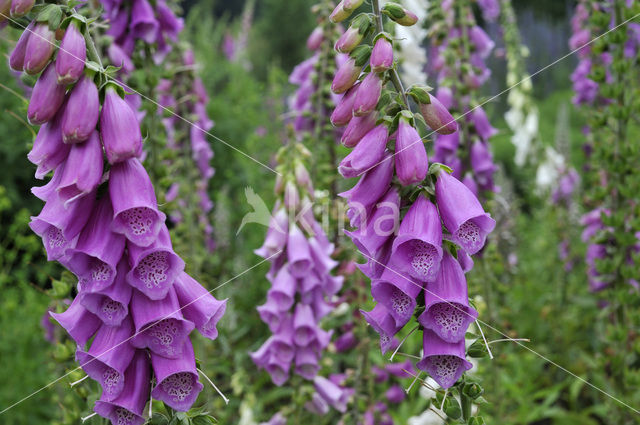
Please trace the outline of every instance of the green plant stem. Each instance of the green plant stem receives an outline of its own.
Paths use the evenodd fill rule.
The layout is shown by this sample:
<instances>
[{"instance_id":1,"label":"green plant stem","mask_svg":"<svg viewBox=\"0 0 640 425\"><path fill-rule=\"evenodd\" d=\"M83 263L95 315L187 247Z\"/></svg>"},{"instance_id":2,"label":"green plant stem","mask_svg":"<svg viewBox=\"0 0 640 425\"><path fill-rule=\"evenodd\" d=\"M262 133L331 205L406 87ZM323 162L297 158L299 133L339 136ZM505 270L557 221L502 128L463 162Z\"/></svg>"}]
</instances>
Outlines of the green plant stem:
<instances>
[{"instance_id":1,"label":"green plant stem","mask_svg":"<svg viewBox=\"0 0 640 425\"><path fill-rule=\"evenodd\" d=\"M409 101L402 83L396 68L394 67L389 70L390 80L396 89L401 95L407 109L410 110L410 106ZM384 28L382 19L382 15L380 11L379 0L371 0L374 16L375 14L376 30L379 33L384 31Z\"/></svg>"}]
</instances>

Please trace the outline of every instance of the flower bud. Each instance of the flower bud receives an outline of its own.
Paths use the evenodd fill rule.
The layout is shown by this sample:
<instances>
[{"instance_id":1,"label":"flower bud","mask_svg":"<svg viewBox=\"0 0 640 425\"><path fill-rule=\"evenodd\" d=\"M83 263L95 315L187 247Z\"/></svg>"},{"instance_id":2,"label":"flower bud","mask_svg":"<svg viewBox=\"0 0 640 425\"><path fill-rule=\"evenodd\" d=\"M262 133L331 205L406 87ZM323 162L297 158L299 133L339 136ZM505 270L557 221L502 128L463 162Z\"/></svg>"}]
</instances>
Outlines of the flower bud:
<instances>
[{"instance_id":1,"label":"flower bud","mask_svg":"<svg viewBox=\"0 0 640 425\"><path fill-rule=\"evenodd\" d=\"M364 0L342 0L343 8L347 11L352 12L363 4Z\"/></svg>"},{"instance_id":2,"label":"flower bud","mask_svg":"<svg viewBox=\"0 0 640 425\"><path fill-rule=\"evenodd\" d=\"M353 86L359 76L363 66L357 66L354 58L349 58L337 71L332 82L331 89L334 93L338 94L343 93Z\"/></svg>"},{"instance_id":3,"label":"flower bud","mask_svg":"<svg viewBox=\"0 0 640 425\"><path fill-rule=\"evenodd\" d=\"M114 164L133 157L138 157L142 152L142 139L138 122L135 113L122 97L121 98L113 86L109 86L106 91L104 102L100 118L100 123L102 140L109 163Z\"/></svg>"},{"instance_id":4,"label":"flower bud","mask_svg":"<svg viewBox=\"0 0 640 425\"><path fill-rule=\"evenodd\" d=\"M454 133L457 129L457 124L454 118L439 100L434 96L427 94L431 103L425 103L419 102L420 111L425 120L426 124L435 132L445 135Z\"/></svg>"},{"instance_id":5,"label":"flower bud","mask_svg":"<svg viewBox=\"0 0 640 425\"><path fill-rule=\"evenodd\" d=\"M382 36L376 41L371 54L370 63L372 71L378 73L388 70L393 64L393 47L391 42L386 37Z\"/></svg>"},{"instance_id":6,"label":"flower bud","mask_svg":"<svg viewBox=\"0 0 640 425\"><path fill-rule=\"evenodd\" d=\"M300 161L295 164L295 169L294 171L296 179L296 183L300 186L309 188L311 184L310 176L306 168Z\"/></svg>"},{"instance_id":7,"label":"flower bud","mask_svg":"<svg viewBox=\"0 0 640 425\"><path fill-rule=\"evenodd\" d=\"M416 129L407 121L406 117L401 117L397 133L395 157L396 171L398 178L404 186L421 182L426 176L428 169L428 160L425 146Z\"/></svg>"},{"instance_id":8,"label":"flower bud","mask_svg":"<svg viewBox=\"0 0 640 425\"><path fill-rule=\"evenodd\" d=\"M292 181L288 181L285 186L284 197L284 204L288 211L295 211L299 207L300 203L300 198L298 190L296 186Z\"/></svg>"},{"instance_id":9,"label":"flower bud","mask_svg":"<svg viewBox=\"0 0 640 425\"><path fill-rule=\"evenodd\" d=\"M382 125L378 125L364 136L352 152L343 159L339 165L338 170L341 175L346 178L351 178L359 176L373 167L380 162L384 155L388 134L386 126Z\"/></svg>"},{"instance_id":10,"label":"flower bud","mask_svg":"<svg viewBox=\"0 0 640 425\"><path fill-rule=\"evenodd\" d=\"M56 190L61 200L65 202L65 206L78 198L90 193L97 187L101 180L103 171L103 157L102 148L98 132L94 130L89 139L83 143L74 144L71 149L67 158L63 175L59 184Z\"/></svg>"},{"instance_id":11,"label":"flower bud","mask_svg":"<svg viewBox=\"0 0 640 425\"><path fill-rule=\"evenodd\" d=\"M76 82L81 76L84 68L86 57L86 44L83 36L73 21L68 27L61 42L56 61L56 70L59 84L70 84Z\"/></svg>"},{"instance_id":12,"label":"flower bud","mask_svg":"<svg viewBox=\"0 0 640 425\"><path fill-rule=\"evenodd\" d=\"M329 18L331 22L336 23L342 22L350 16L352 12L352 10L345 10L344 7L344 0L342 0L334 9L331 14Z\"/></svg>"},{"instance_id":13,"label":"flower bud","mask_svg":"<svg viewBox=\"0 0 640 425\"><path fill-rule=\"evenodd\" d=\"M323 31L321 27L316 27L309 36L307 40L307 48L312 51L318 50L324 40L324 36Z\"/></svg>"},{"instance_id":14,"label":"flower bud","mask_svg":"<svg viewBox=\"0 0 640 425\"><path fill-rule=\"evenodd\" d=\"M387 15L391 19L397 23L404 26L411 26L418 22L418 17L412 12L406 9L402 6L396 3L390 2L384 5L381 12Z\"/></svg>"},{"instance_id":15,"label":"flower bud","mask_svg":"<svg viewBox=\"0 0 640 425\"><path fill-rule=\"evenodd\" d=\"M355 97L353 108L353 114L356 116L363 116L368 114L375 109L381 95L383 82L379 75L371 71L363 80L359 87Z\"/></svg>"},{"instance_id":16,"label":"flower bud","mask_svg":"<svg viewBox=\"0 0 640 425\"><path fill-rule=\"evenodd\" d=\"M64 143L78 143L87 140L94 130L99 118L99 109L100 107L98 90L91 77L84 76L80 81L73 89L69 97L64 113L62 123L62 132Z\"/></svg>"},{"instance_id":17,"label":"flower bud","mask_svg":"<svg viewBox=\"0 0 640 425\"><path fill-rule=\"evenodd\" d=\"M373 112L368 115L357 117L353 117L345 130L341 139L342 144L347 147L355 147L366 134L375 127L377 116L377 112Z\"/></svg>"},{"instance_id":18,"label":"flower bud","mask_svg":"<svg viewBox=\"0 0 640 425\"><path fill-rule=\"evenodd\" d=\"M60 165L66 158L69 152L70 146L64 144L62 140L60 128L60 115L57 115L54 119L41 126L34 141L32 150L27 155L30 162L38 166L35 175L36 179L43 179L46 174Z\"/></svg>"},{"instance_id":19,"label":"flower bud","mask_svg":"<svg viewBox=\"0 0 640 425\"><path fill-rule=\"evenodd\" d=\"M30 122L35 125L39 125L49 121L53 118L61 106L65 96L65 87L57 84L57 75L56 77L54 66L50 64L38 79L34 87L28 108L28 118Z\"/></svg>"},{"instance_id":20,"label":"flower bud","mask_svg":"<svg viewBox=\"0 0 640 425\"><path fill-rule=\"evenodd\" d=\"M51 57L55 47L55 33L49 29L48 23L37 23L29 37L27 44L24 61L24 71L31 75L37 74L43 70Z\"/></svg>"},{"instance_id":21,"label":"flower bud","mask_svg":"<svg viewBox=\"0 0 640 425\"><path fill-rule=\"evenodd\" d=\"M371 51L371 47L367 46L358 46L349 54L349 59L342 64L338 69L334 77L331 88L334 93L339 94L344 92L351 88L358 78L362 69L370 57Z\"/></svg>"},{"instance_id":22,"label":"flower bud","mask_svg":"<svg viewBox=\"0 0 640 425\"><path fill-rule=\"evenodd\" d=\"M12 18L18 18L23 16L27 14L33 7L35 3L35 0L12 0L10 10L10 14Z\"/></svg>"},{"instance_id":23,"label":"flower bud","mask_svg":"<svg viewBox=\"0 0 640 425\"><path fill-rule=\"evenodd\" d=\"M23 69L27 45L29 37L34 26L34 21L32 21L23 32L17 42L10 56L9 61L10 68L16 71L22 71Z\"/></svg>"},{"instance_id":24,"label":"flower bud","mask_svg":"<svg viewBox=\"0 0 640 425\"><path fill-rule=\"evenodd\" d=\"M362 14L353 19L350 26L337 41L334 47L339 53L348 53L358 46L362 40L367 34L372 26L371 20L369 16L364 14Z\"/></svg>"},{"instance_id":25,"label":"flower bud","mask_svg":"<svg viewBox=\"0 0 640 425\"><path fill-rule=\"evenodd\" d=\"M342 97L334 109L330 118L333 125L338 127L347 125L353 117L353 106L355 99L360 83L357 83L349 89Z\"/></svg>"}]
</instances>

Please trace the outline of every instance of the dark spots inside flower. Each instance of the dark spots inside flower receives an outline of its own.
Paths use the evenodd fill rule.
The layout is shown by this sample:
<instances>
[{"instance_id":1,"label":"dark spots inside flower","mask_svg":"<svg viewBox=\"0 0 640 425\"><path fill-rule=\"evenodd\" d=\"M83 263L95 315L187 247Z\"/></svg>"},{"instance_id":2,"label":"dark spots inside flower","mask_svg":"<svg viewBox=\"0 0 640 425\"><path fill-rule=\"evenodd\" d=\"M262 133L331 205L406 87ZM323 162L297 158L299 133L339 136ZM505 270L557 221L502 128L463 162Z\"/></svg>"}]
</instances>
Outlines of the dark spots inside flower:
<instances>
[{"instance_id":1,"label":"dark spots inside flower","mask_svg":"<svg viewBox=\"0 0 640 425\"><path fill-rule=\"evenodd\" d=\"M139 208L134 208L124 211L121 215L123 223L128 227L132 235L140 236L148 233L151 231L155 217L155 213L152 209L145 207L137 207Z\"/></svg>"},{"instance_id":2,"label":"dark spots inside flower","mask_svg":"<svg viewBox=\"0 0 640 425\"><path fill-rule=\"evenodd\" d=\"M190 372L184 372L171 375L161 382L161 389L169 396L171 397L174 402L179 402L183 401L192 393L195 382L195 377Z\"/></svg>"}]
</instances>

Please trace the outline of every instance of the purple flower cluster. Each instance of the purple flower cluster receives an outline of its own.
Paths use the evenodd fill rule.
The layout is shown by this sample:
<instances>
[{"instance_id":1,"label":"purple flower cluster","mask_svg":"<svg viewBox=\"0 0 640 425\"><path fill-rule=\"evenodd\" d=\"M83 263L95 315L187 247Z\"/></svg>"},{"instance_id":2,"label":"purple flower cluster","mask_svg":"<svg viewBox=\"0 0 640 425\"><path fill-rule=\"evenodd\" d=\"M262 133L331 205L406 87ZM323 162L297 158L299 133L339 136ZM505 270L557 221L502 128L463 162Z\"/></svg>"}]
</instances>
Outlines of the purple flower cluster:
<instances>
[{"instance_id":1,"label":"purple flower cluster","mask_svg":"<svg viewBox=\"0 0 640 425\"><path fill-rule=\"evenodd\" d=\"M51 61L55 46L48 48L47 26L30 25L11 54L11 66L16 70L34 73L42 71L34 87L28 110L29 122L41 125L28 157L37 167L36 176L39 180L54 172L48 183L31 191L46 203L39 215L31 218L30 226L42 239L49 260L57 261L78 277L77 295L65 313L50 314L69 334L78 345L76 358L87 374L102 385L102 396L93 409L116 424L140 424L144 422L142 414L150 395L177 410L188 410L201 390L189 333L195 328L210 340L217 337L216 324L225 312L226 301L218 301L203 287L184 272L184 262L173 250L164 215L158 208L153 186L145 169L138 158L142 151L142 138L136 114L120 95L121 88L112 82L103 87L103 102L94 80L94 72L85 68L85 42L77 22L71 21L66 29L55 61ZM157 384L151 389L150 364Z\"/></svg>"},{"instance_id":2,"label":"purple flower cluster","mask_svg":"<svg viewBox=\"0 0 640 425\"><path fill-rule=\"evenodd\" d=\"M500 4L498 0L478 0L478 5L482 13L483 18L487 21L491 22L496 20L500 14Z\"/></svg>"},{"instance_id":3,"label":"purple flower cluster","mask_svg":"<svg viewBox=\"0 0 640 425\"><path fill-rule=\"evenodd\" d=\"M332 333L321 329L319 321L333 309L326 299L341 290L343 278L330 275L330 271L338 264L330 258L335 248L327 239L322 229L310 212L304 215L300 223L290 222L286 209L277 207L271 220L264 245L255 252L272 263L267 277L271 284L265 304L258 307L258 312L273 334L256 352L251 353L251 357L256 364L267 371L276 385L282 385L288 380L290 368L293 364L295 373L310 380L315 378L320 368L319 361L322 352L330 342Z\"/></svg>"},{"instance_id":4,"label":"purple flower cluster","mask_svg":"<svg viewBox=\"0 0 640 425\"><path fill-rule=\"evenodd\" d=\"M407 394L400 384L399 380L415 376L416 372L412 363L408 360L401 363L389 363L383 367L373 366L372 370L375 382L378 386L388 388L383 392L385 400L379 400L368 407L364 413L361 420L360 425L394 425L393 419L388 412L389 409L388 404L398 404L405 400Z\"/></svg>"},{"instance_id":5,"label":"purple flower cluster","mask_svg":"<svg viewBox=\"0 0 640 425\"><path fill-rule=\"evenodd\" d=\"M596 261L607 257L606 244L600 243L590 243L587 248L586 258L588 281L590 290L594 292L600 291L609 286L609 282L602 279L597 270ZM610 215L609 210L603 210L598 208L582 216L580 223L584 228L581 237L584 242L589 242L600 232L606 229L602 221L602 214Z\"/></svg>"},{"instance_id":6,"label":"purple flower cluster","mask_svg":"<svg viewBox=\"0 0 640 425\"><path fill-rule=\"evenodd\" d=\"M556 204L561 204L568 205L580 181L580 177L575 169L571 167L561 171L556 187L552 190L551 194L552 202Z\"/></svg>"},{"instance_id":7,"label":"purple flower cluster","mask_svg":"<svg viewBox=\"0 0 640 425\"><path fill-rule=\"evenodd\" d=\"M125 73L130 73L134 68L131 58L136 48L136 42L140 40L147 44L156 44L158 48L154 57L157 62L161 62L171 49L170 41L177 41L178 34L182 31L184 24L182 18L178 18L164 0L158 0L151 2L144 0L125 1L121 0L104 0L100 2L104 8L104 17L109 20L110 26L106 34L114 38L108 49L108 55L112 63L121 66Z\"/></svg>"},{"instance_id":8,"label":"purple flower cluster","mask_svg":"<svg viewBox=\"0 0 640 425\"><path fill-rule=\"evenodd\" d=\"M475 320L477 313L469 304L464 272L469 270L473 263L470 256L483 249L488 233L495 227L495 221L484 211L475 194L455 177L443 170L430 173L425 147L416 129L412 114L403 109L394 119L377 121L381 85L367 83L373 80L386 81L394 51L384 46L389 40L382 34L375 37L373 54L368 46L354 46L349 59L337 72L332 83L333 92L347 92L334 111L341 119L331 121L347 126L341 142L354 150L340 163L339 171L346 178L361 177L356 185L340 195L348 201L347 215L354 230L345 232L368 261L359 268L372 282L372 296L377 303L373 310L362 312L366 320L379 333L382 353L390 349L394 337L413 317L419 304L425 307L417 319L423 329L424 354L417 367L427 372L444 388L452 386L471 365L465 358L464 336L469 323ZM417 90L415 96L420 104L425 121L435 130L450 134L455 128L446 126L452 119L443 104L424 91ZM364 73L360 82L356 82L367 63L383 72ZM408 187L415 191L415 201L401 195ZM398 9L393 12L397 20L403 12ZM395 140L395 151L386 145ZM400 221L400 211L406 209L406 213Z\"/></svg>"},{"instance_id":9,"label":"purple flower cluster","mask_svg":"<svg viewBox=\"0 0 640 425\"><path fill-rule=\"evenodd\" d=\"M588 77L591 73L592 61L590 57L591 46L584 46L591 40L591 33L588 26L589 16L587 1L582 0L577 4L571 21L571 25L573 33L569 41L569 47L573 50L579 49L577 53L579 60L578 65L571 76L575 95L573 99L573 104L590 104L595 100L598 93L598 84Z\"/></svg>"},{"instance_id":10,"label":"purple flower cluster","mask_svg":"<svg viewBox=\"0 0 640 425\"><path fill-rule=\"evenodd\" d=\"M175 136L177 127L186 123L175 115L171 115L162 119L167 135L167 147L172 150L189 152L199 172L196 180L190 183L195 184L199 207L197 221L204 230L205 242L210 252L215 249L214 230L209 215L213 207L213 203L208 194L209 183L215 172L210 163L214 153L209 144L205 133L213 127L214 123L209 117L206 110L209 99L202 80L194 73L179 88L175 81L161 79L157 87L160 105L178 113L178 115L187 116L196 124L188 127L190 142L188 146L183 146ZM195 67L195 62L193 50L186 50L182 56L182 66L187 67ZM178 182L173 184L171 193L167 194L166 200L170 202L177 198L181 188ZM182 221L183 215L177 211L169 217L175 223ZM186 200L179 200L180 207L186 207ZM158 114L162 114L162 108L158 108ZM190 186L181 190L193 190ZM183 100L178 104L177 97Z\"/></svg>"},{"instance_id":11,"label":"purple flower cluster","mask_svg":"<svg viewBox=\"0 0 640 425\"><path fill-rule=\"evenodd\" d=\"M431 71L436 73L439 86L435 97L448 109L457 111L464 117L457 131L436 136L433 160L447 165L454 170L454 176L459 179L477 195L482 191L496 191L493 180L493 175L497 168L490 150L489 139L498 132L489 121L486 113L482 107L473 105L473 94L487 81L491 74L485 62L493 49L495 44L482 28L476 24L470 8L455 8L452 1L446 1L432 7L438 8L445 17L437 26L442 42L435 43L432 49ZM487 3L486 11L492 16L495 12L491 10L491 5ZM453 22L461 22L458 26ZM472 66L462 66L468 63Z\"/></svg>"},{"instance_id":12,"label":"purple flower cluster","mask_svg":"<svg viewBox=\"0 0 640 425\"><path fill-rule=\"evenodd\" d=\"M325 111L317 111L318 105L314 98L314 93L319 92L318 81L319 77L317 68L324 53L321 50L322 45L327 41L322 27L316 27L307 39L307 48L314 54L296 66L289 77L289 82L299 87L289 101L289 109L294 115L293 124L294 130L297 135L301 135L312 130L317 122L316 113ZM343 54L336 54L334 61L338 67L347 60L347 55ZM342 96L331 93L333 104L338 102Z\"/></svg>"}]
</instances>

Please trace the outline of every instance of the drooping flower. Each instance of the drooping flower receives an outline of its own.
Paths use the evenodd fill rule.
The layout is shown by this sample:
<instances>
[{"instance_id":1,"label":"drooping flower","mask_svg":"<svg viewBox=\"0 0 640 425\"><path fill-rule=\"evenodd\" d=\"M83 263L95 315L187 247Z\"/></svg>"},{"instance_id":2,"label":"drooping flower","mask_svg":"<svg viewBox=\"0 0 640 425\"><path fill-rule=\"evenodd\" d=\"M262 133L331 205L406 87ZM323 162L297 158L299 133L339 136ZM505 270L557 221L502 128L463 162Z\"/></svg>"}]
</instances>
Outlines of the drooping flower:
<instances>
[{"instance_id":1,"label":"drooping flower","mask_svg":"<svg viewBox=\"0 0 640 425\"><path fill-rule=\"evenodd\" d=\"M113 165L131 158L135 158L140 156L142 152L142 139L138 122L134 112L125 101L119 95L114 87L110 86L106 89L105 98L100 116L100 123L101 135L108 161Z\"/></svg>"},{"instance_id":2,"label":"drooping flower","mask_svg":"<svg viewBox=\"0 0 640 425\"><path fill-rule=\"evenodd\" d=\"M474 194L462 183L445 172L440 172L436 182L436 198L441 217L446 228L451 234L452 240L458 244L469 254L474 254L484 247L487 235L495 228L495 221L484 210Z\"/></svg>"},{"instance_id":3,"label":"drooping flower","mask_svg":"<svg viewBox=\"0 0 640 425\"><path fill-rule=\"evenodd\" d=\"M86 46L84 38L79 29L75 20L69 24L61 41L58 55L56 59L55 66L59 84L71 84L76 82L82 75L84 69L86 57Z\"/></svg>"},{"instance_id":4,"label":"drooping flower","mask_svg":"<svg viewBox=\"0 0 640 425\"><path fill-rule=\"evenodd\" d=\"M445 252L439 273L436 279L428 284L425 294L425 310L418 319L420 323L425 329L429 329L436 333L441 339L451 343L463 340L469 324L477 318L478 314L469 304L466 280L460 264L449 253Z\"/></svg>"}]
</instances>

